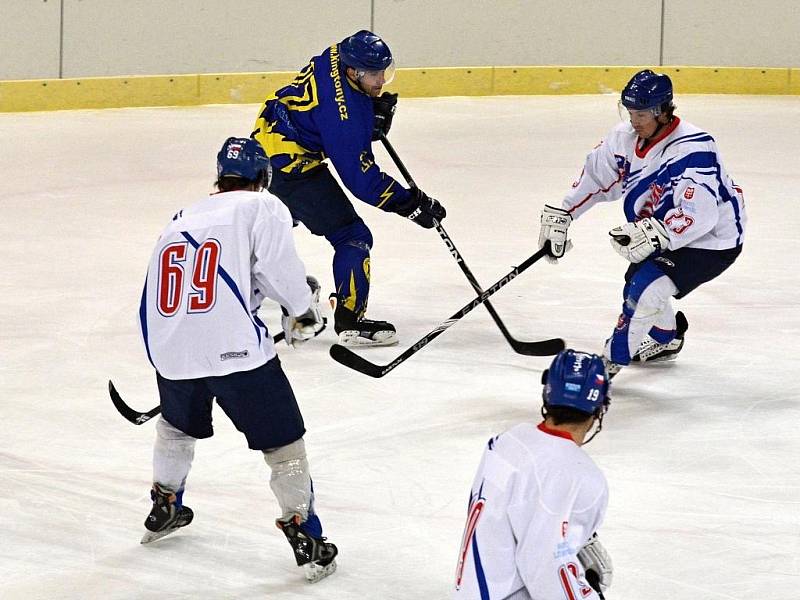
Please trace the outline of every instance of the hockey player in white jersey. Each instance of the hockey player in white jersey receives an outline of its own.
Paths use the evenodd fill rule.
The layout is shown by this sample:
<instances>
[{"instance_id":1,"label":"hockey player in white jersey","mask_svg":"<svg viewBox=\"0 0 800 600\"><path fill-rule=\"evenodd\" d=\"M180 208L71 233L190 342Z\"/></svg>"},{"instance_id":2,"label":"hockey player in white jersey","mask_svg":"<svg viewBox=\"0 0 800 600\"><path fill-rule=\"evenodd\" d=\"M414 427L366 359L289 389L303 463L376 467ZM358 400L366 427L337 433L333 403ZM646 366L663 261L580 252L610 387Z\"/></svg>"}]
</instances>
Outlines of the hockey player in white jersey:
<instances>
[{"instance_id":1,"label":"hockey player in white jersey","mask_svg":"<svg viewBox=\"0 0 800 600\"><path fill-rule=\"evenodd\" d=\"M272 298L284 308L283 327L290 346L314 336L324 324L318 304L319 284L307 275L294 247L290 211L277 199L262 191L267 184L269 161L258 143L246 138L228 138L217 156L219 191L178 212L160 236L150 262L139 313L144 344L156 374L161 407L153 458L152 509L145 522L147 531L141 543L149 543L191 523L194 514L183 502L184 488L193 458L196 440L213 436L211 413L213 399L246 437L249 447L261 452L272 473L270 485L282 512L276 523L291 544L297 564L304 567L307 580L314 582L335 571L337 548L322 537L322 525L314 509L314 496L303 439L305 427L293 391L283 371L272 340L257 312L263 298Z\"/></svg>"},{"instance_id":2,"label":"hockey player in white jersey","mask_svg":"<svg viewBox=\"0 0 800 600\"><path fill-rule=\"evenodd\" d=\"M644 70L637 73L621 91L620 110L623 119L588 156L583 171L559 207L547 206L542 210L539 248L550 240L552 259L559 259L569 249L568 230L570 223L598 202L622 200L626 223L609 231L612 247L631 264L625 275L622 312L610 338L606 342L604 354L611 377L629 363L673 358L682 349L688 322L683 314L674 312L670 297L682 298L700 285L717 277L734 262L741 252L747 220L742 191L733 181L724 167L714 139L710 134L676 116L671 79L666 75Z\"/></svg>"},{"instance_id":3,"label":"hockey player in white jersey","mask_svg":"<svg viewBox=\"0 0 800 600\"><path fill-rule=\"evenodd\" d=\"M568 349L557 355L543 375L543 422L537 425L530 422L522 423L489 440L471 489L467 519L458 558L454 600L598 600L611 583L612 567L610 558L596 536L606 511L608 492L605 477L581 447L598 433L610 401L608 394L609 384L601 357ZM585 439L593 427L595 433Z\"/></svg>"}]
</instances>

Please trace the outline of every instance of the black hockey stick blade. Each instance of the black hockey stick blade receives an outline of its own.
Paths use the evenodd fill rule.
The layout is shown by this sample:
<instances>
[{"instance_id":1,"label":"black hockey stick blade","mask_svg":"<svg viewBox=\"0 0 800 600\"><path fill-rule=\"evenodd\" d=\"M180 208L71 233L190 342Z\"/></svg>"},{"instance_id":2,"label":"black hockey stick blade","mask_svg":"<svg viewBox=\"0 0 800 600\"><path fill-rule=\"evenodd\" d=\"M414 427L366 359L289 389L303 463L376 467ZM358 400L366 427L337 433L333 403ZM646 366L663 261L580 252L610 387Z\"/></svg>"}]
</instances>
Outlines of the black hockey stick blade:
<instances>
[{"instance_id":1,"label":"black hockey stick blade","mask_svg":"<svg viewBox=\"0 0 800 600\"><path fill-rule=\"evenodd\" d=\"M337 362L349 368L374 378L380 378L394 368L394 363L384 366L369 362L361 356L338 344L333 344L329 352L331 357Z\"/></svg>"},{"instance_id":2,"label":"black hockey stick blade","mask_svg":"<svg viewBox=\"0 0 800 600\"><path fill-rule=\"evenodd\" d=\"M549 247L545 246L516 267L493 285L471 301L403 352L387 365L381 365L368 361L348 348L338 344L332 345L329 352L334 360L347 367L374 378L381 378L413 355L441 334L493 294L537 261L547 254Z\"/></svg>"},{"instance_id":3,"label":"black hockey stick blade","mask_svg":"<svg viewBox=\"0 0 800 600\"><path fill-rule=\"evenodd\" d=\"M553 338L539 341L531 342L522 341L510 338L506 338L514 351L520 354L528 356L550 356L555 355L565 349L566 345L565 340L561 338Z\"/></svg>"},{"instance_id":4,"label":"black hockey stick blade","mask_svg":"<svg viewBox=\"0 0 800 600\"><path fill-rule=\"evenodd\" d=\"M140 412L133 409L126 404L122 399L110 379L108 383L110 397L115 407L122 416L130 422L136 425L141 425L160 413L161 409L160 405L155 407L149 411L145 412Z\"/></svg>"}]
</instances>

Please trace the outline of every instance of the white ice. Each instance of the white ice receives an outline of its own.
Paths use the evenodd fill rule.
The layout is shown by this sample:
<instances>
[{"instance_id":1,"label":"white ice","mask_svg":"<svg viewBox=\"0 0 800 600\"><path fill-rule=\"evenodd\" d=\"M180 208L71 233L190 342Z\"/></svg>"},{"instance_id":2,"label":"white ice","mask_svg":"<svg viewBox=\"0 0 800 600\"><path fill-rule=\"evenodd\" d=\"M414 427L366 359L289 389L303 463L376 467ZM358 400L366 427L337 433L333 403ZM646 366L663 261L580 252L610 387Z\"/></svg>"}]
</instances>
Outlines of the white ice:
<instances>
[{"instance_id":1,"label":"white ice","mask_svg":"<svg viewBox=\"0 0 800 600\"><path fill-rule=\"evenodd\" d=\"M0 114L2 276L0 287L0 598L14 598L204 598L437 599L449 596L472 477L486 439L518 422L539 420L540 374L550 359L515 355L481 306L383 379L370 379L329 359L330 331L300 350L278 348L304 413L318 508L328 536L340 547L339 572L315 586L306 584L273 520L278 515L265 464L218 410L214 438L200 442L184 499L197 513L192 526L147 547L138 544L149 507L153 422L137 427L123 420L110 403L105 386L111 377L128 403L143 411L158 404L154 376L140 343L135 318L146 264L157 236L174 212L211 190L217 149L228 135L249 135L257 105ZM617 567L609 600L800 599L800 457L798 387L800 283L795 264L800 226L800 97L678 96L678 113L714 134L728 169L745 193L750 222L743 255L729 271L676 304L690 319L685 350L673 364L624 370L613 383L613 402L603 433L586 448L610 480L610 506L601 535ZM418 184L448 207L444 225L480 282L487 287L535 251L539 210L545 202L558 202L580 171L585 155L617 121L615 96L405 99L400 106L390 138ZM576 247L557 267L539 262L492 298L512 334L525 341L560 336L579 349L599 351L618 315L624 262L609 247L606 230L622 221L621 206L612 203L593 210L571 227ZM371 361L386 363L472 299L472 290L436 233L356 201L357 209L374 232L372 317L394 321L401 335L400 347L363 351ZM308 270L331 289L330 248L301 227L295 236ZM377 163L397 174L384 150L376 144ZM274 329L279 315L273 304L262 311Z\"/></svg>"}]
</instances>

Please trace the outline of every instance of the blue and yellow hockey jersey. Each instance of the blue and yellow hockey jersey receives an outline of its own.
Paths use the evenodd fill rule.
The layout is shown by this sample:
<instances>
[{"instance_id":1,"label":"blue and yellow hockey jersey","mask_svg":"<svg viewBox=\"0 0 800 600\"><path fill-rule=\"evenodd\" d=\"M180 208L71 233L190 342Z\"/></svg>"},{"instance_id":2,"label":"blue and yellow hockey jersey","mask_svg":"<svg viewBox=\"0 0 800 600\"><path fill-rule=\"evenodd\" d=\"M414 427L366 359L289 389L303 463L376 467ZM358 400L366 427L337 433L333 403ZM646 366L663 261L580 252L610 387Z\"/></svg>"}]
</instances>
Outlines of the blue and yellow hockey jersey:
<instances>
[{"instance_id":1,"label":"blue and yellow hockey jersey","mask_svg":"<svg viewBox=\"0 0 800 600\"><path fill-rule=\"evenodd\" d=\"M405 201L411 193L394 179L381 171L375 163L371 147L371 140L374 118L372 99L347 78L344 65L340 61L337 45L333 45L311 61L297 76L291 84L282 88L268 98L256 122L252 137L259 141L270 158L272 167L288 173L304 173L318 167L325 158L330 159L344 185L359 199L384 210L392 210L396 203Z\"/></svg>"}]
</instances>

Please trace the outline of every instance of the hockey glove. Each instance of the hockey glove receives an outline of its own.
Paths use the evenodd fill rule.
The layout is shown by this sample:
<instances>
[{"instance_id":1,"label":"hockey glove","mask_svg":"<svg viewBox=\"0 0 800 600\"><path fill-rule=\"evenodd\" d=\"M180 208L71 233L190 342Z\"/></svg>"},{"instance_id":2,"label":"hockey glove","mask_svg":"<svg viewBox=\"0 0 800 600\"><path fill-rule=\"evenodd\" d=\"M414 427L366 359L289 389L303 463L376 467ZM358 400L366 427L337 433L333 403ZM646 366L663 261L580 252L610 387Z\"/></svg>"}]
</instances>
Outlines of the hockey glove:
<instances>
[{"instance_id":1,"label":"hockey glove","mask_svg":"<svg viewBox=\"0 0 800 600\"><path fill-rule=\"evenodd\" d=\"M548 205L545 206L540 215L540 230L538 246L541 250L549 240L550 244L550 249L546 259L552 263L556 263L558 258L563 257L566 252L571 249L572 244L568 237L568 229L573 217L566 210Z\"/></svg>"},{"instance_id":2,"label":"hockey glove","mask_svg":"<svg viewBox=\"0 0 800 600\"><path fill-rule=\"evenodd\" d=\"M610 588L613 578L613 565L610 556L600 542L596 532L577 554L577 556L586 573L586 579L593 589L601 595Z\"/></svg>"},{"instance_id":3,"label":"hockey glove","mask_svg":"<svg viewBox=\"0 0 800 600\"><path fill-rule=\"evenodd\" d=\"M381 96L372 98L374 114L374 120L372 136L372 141L376 141L380 139L381 135L388 135L396 109L398 94L393 94L385 91Z\"/></svg>"},{"instance_id":4,"label":"hockey glove","mask_svg":"<svg viewBox=\"0 0 800 600\"><path fill-rule=\"evenodd\" d=\"M446 210L437 200L429 197L418 188L411 188L411 194L407 200L389 209L411 220L422 227L428 229L435 227L434 221L439 222L443 220L446 216Z\"/></svg>"},{"instance_id":5,"label":"hockey glove","mask_svg":"<svg viewBox=\"0 0 800 600\"><path fill-rule=\"evenodd\" d=\"M293 317L283 306L281 323L285 334L285 340L287 344L295 348L319 334L325 327L325 322L319 305L320 285L314 277L307 276L307 282L312 292L311 302L308 310L300 316Z\"/></svg>"},{"instance_id":6,"label":"hockey glove","mask_svg":"<svg viewBox=\"0 0 800 600\"><path fill-rule=\"evenodd\" d=\"M649 217L636 222L630 222L609 231L611 238L611 244L615 251L623 257L633 263L640 263L654 253L659 253L668 248L669 237L662 222L652 217Z\"/></svg>"}]
</instances>

